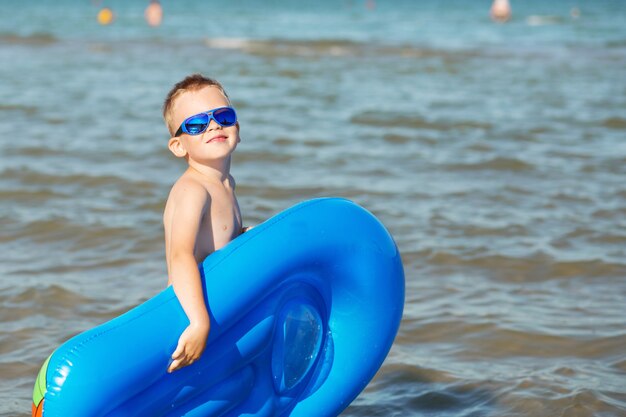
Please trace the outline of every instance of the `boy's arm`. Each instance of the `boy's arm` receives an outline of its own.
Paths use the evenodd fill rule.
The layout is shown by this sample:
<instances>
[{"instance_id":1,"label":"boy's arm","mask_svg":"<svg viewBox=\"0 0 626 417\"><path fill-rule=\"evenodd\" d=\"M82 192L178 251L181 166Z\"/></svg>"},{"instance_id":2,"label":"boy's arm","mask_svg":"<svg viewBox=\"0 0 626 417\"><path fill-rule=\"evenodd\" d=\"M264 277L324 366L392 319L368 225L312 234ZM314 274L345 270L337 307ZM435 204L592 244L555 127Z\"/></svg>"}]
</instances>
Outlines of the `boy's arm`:
<instances>
[{"instance_id":1,"label":"boy's arm","mask_svg":"<svg viewBox=\"0 0 626 417\"><path fill-rule=\"evenodd\" d=\"M172 356L173 360L167 371L171 372L189 365L199 358L204 351L210 328L209 315L204 301L203 288L199 271L194 254L197 236L201 221L205 211L209 209L210 197L204 188L197 184L186 184L179 194L172 196L176 198L170 224L170 278L175 292L190 322L188 326L180 336L177 347Z\"/></svg>"}]
</instances>

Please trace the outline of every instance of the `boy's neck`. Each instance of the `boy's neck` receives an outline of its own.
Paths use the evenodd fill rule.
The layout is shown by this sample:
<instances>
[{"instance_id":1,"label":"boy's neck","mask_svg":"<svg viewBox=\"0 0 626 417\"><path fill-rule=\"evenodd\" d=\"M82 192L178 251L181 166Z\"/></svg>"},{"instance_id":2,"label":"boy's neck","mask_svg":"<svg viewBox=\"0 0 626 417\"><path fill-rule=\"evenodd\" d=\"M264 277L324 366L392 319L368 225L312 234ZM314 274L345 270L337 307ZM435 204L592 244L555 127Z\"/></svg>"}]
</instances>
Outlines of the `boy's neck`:
<instances>
[{"instance_id":1,"label":"boy's neck","mask_svg":"<svg viewBox=\"0 0 626 417\"><path fill-rule=\"evenodd\" d=\"M230 165L231 159L230 157L220 161L216 161L215 165L210 165L202 164L192 160L188 161L189 165L189 169L197 173L206 179L212 181L216 181L223 182L229 179L230 175Z\"/></svg>"}]
</instances>

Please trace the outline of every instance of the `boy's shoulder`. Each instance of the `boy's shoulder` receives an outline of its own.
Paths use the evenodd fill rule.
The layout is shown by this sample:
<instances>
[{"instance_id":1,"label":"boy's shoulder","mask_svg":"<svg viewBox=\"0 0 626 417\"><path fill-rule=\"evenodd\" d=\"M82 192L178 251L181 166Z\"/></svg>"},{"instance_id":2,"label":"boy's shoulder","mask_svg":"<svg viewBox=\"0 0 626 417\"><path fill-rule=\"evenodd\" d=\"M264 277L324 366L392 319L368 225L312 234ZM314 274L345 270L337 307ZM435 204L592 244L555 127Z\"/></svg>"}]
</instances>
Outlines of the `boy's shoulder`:
<instances>
[{"instance_id":1,"label":"boy's shoulder","mask_svg":"<svg viewBox=\"0 0 626 417\"><path fill-rule=\"evenodd\" d=\"M194 200L200 200L205 201L210 198L210 193L203 183L188 172L185 172L174 184L171 189L169 194L168 201L173 200L187 200L185 201Z\"/></svg>"}]
</instances>

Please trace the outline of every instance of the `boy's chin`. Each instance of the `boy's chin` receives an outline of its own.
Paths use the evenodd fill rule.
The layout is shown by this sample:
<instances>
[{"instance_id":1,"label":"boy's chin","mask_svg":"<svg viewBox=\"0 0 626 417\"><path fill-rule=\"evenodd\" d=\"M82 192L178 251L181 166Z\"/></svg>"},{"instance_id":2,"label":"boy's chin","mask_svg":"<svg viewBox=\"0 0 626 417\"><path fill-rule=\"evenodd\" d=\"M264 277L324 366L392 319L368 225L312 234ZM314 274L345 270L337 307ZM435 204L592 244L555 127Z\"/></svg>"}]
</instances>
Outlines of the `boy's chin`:
<instances>
[{"instance_id":1,"label":"boy's chin","mask_svg":"<svg viewBox=\"0 0 626 417\"><path fill-rule=\"evenodd\" d=\"M231 158L232 152L228 152L228 153L212 155L199 155L189 156L188 162L192 163L191 162L204 165L211 166L224 162Z\"/></svg>"}]
</instances>

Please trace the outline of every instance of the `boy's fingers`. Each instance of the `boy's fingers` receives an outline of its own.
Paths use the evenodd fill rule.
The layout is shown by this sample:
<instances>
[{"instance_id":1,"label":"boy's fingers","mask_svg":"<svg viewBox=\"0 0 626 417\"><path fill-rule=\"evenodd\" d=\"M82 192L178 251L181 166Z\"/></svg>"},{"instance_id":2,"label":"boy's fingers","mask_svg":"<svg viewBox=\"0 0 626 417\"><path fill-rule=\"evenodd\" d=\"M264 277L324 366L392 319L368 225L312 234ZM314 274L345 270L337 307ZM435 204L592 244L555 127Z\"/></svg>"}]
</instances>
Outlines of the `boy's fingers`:
<instances>
[{"instance_id":1,"label":"boy's fingers","mask_svg":"<svg viewBox=\"0 0 626 417\"><path fill-rule=\"evenodd\" d=\"M167 372L171 373L182 368L190 365L194 363L196 361L193 359L185 357L181 357L174 360L170 365Z\"/></svg>"},{"instance_id":2,"label":"boy's fingers","mask_svg":"<svg viewBox=\"0 0 626 417\"><path fill-rule=\"evenodd\" d=\"M189 364L189 359L186 355L182 355L179 357L174 359L171 364L170 367L171 370L177 370L186 366Z\"/></svg>"},{"instance_id":3,"label":"boy's fingers","mask_svg":"<svg viewBox=\"0 0 626 417\"><path fill-rule=\"evenodd\" d=\"M174 371L178 368L179 360L176 360L172 362L168 368L168 373L172 373Z\"/></svg>"},{"instance_id":4,"label":"boy's fingers","mask_svg":"<svg viewBox=\"0 0 626 417\"><path fill-rule=\"evenodd\" d=\"M179 342L177 347L175 351L173 353L171 357L173 359L177 359L181 357L183 355L184 351L184 344L180 342Z\"/></svg>"}]
</instances>

